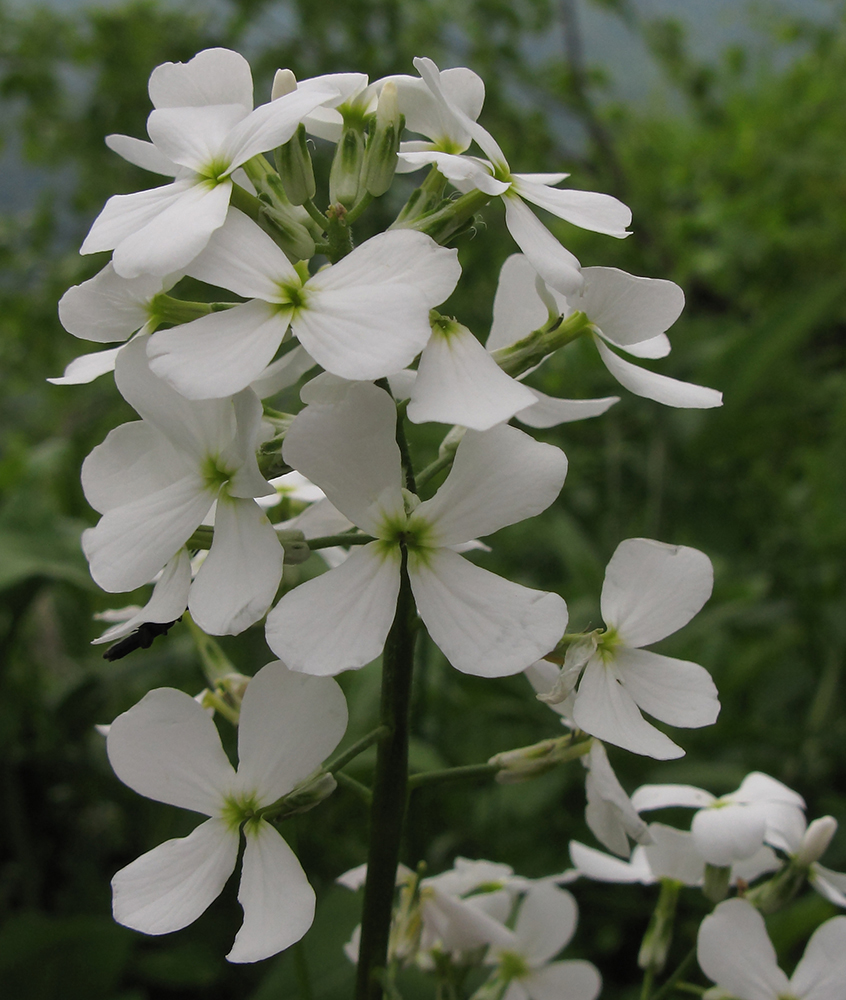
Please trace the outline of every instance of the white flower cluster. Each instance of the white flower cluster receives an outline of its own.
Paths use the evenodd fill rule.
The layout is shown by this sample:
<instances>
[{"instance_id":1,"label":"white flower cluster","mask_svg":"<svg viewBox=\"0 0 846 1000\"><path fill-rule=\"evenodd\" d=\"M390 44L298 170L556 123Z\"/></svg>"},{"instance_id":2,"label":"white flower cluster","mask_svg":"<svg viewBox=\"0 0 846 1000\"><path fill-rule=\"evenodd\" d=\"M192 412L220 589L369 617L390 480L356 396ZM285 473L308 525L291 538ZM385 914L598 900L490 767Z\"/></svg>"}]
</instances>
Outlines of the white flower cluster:
<instances>
[{"instance_id":1,"label":"white flower cluster","mask_svg":"<svg viewBox=\"0 0 846 1000\"><path fill-rule=\"evenodd\" d=\"M161 187L111 198L91 227L81 252L113 251L110 264L62 297L59 318L72 335L115 347L74 360L57 383L82 383L113 370L118 390L141 419L117 427L85 460L82 479L87 500L103 516L82 538L93 578L108 592L123 592L156 582L147 606L129 611L100 638L106 642L158 624L163 631L186 611L208 635L237 634L267 616L267 642L281 660L256 673L240 707L238 772L227 761L210 717L198 703L172 688L154 691L110 726L107 751L119 777L142 794L210 817L190 837L162 845L114 876L116 919L148 933L164 933L191 922L214 899L235 864L241 826L247 840L239 895L246 917L229 959L254 962L298 941L311 922L314 894L274 825L343 735L347 709L330 677L378 658L395 617L404 579L425 630L457 670L493 678L533 669L538 684L576 730L660 759L684 752L639 713L685 728L712 724L720 706L705 668L642 649L684 626L710 596L712 571L706 555L642 538L622 542L609 565L601 600L607 630L564 640L568 614L563 597L506 581L463 558L484 536L541 512L556 500L568 470L564 452L508 424L512 417L535 429L602 414L618 397L560 401L525 385L521 378L577 337L591 337L611 375L632 392L677 407L716 407L720 393L649 372L620 357L661 358L685 298L676 284L600 267L586 268L543 226L526 202L583 228L617 237L628 236L629 210L610 195L556 187L567 174L513 174L498 144L478 122L485 86L468 68L440 71L430 59L414 60L419 74L369 82L361 73L336 74L298 82L289 70L277 72L270 101L254 109L250 67L237 52L210 48L184 64L163 64L150 77L149 140L110 135L108 146L134 164L172 179ZM440 879L424 879L416 889L422 923L419 953L483 946L508 1000L562 996L593 1000L599 977L587 964L551 962L575 927L575 905L567 892L547 883L479 895L468 882L447 890ZM521 250L503 264L486 346L459 321L436 313L462 276L457 250L445 247L491 199L502 199L508 229ZM625 817L621 838L650 836L594 742L588 788L595 816ZM355 245L352 227L395 176L430 167L389 229ZM435 470L417 482L406 451L402 418L456 425L445 438ZM278 595L285 561L325 536L330 570ZM313 506L292 522L273 521L278 472L293 469ZM335 145L325 211L319 209L307 135ZM297 415L277 413L263 402L308 374ZM175 297L184 278L209 286L201 302ZM431 496L421 487L442 469L449 475ZM562 670L540 658L567 647ZM488 912L498 899L510 912ZM484 158L465 153L475 142Z\"/></svg>"}]
</instances>

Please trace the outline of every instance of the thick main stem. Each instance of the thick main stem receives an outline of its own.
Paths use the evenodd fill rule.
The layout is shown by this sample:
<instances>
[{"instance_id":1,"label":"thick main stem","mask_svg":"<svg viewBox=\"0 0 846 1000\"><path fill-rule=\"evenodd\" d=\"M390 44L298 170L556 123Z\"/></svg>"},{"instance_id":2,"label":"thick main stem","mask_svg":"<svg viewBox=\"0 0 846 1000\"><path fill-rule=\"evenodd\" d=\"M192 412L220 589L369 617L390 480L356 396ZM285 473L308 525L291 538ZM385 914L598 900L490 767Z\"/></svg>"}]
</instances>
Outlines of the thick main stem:
<instances>
[{"instance_id":1,"label":"thick main stem","mask_svg":"<svg viewBox=\"0 0 846 1000\"><path fill-rule=\"evenodd\" d=\"M395 618L386 642L383 657L380 724L388 728L388 734L378 743L371 812L367 880L365 885L355 1000L383 1000L390 928L401 837L406 806L408 774L408 729L415 635L414 618L415 608L407 572L407 551L402 545L401 583Z\"/></svg>"}]
</instances>

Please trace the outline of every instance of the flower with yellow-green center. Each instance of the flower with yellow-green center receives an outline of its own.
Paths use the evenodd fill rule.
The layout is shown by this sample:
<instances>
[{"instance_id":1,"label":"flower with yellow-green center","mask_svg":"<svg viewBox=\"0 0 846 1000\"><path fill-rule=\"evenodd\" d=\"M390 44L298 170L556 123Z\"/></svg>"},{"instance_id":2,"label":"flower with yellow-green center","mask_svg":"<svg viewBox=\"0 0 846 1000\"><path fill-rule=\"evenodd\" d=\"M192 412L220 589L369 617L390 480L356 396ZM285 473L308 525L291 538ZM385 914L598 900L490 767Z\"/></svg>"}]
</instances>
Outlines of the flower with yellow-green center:
<instances>
[{"instance_id":1,"label":"flower with yellow-green center","mask_svg":"<svg viewBox=\"0 0 846 1000\"><path fill-rule=\"evenodd\" d=\"M343 693L333 680L293 674L278 660L263 667L248 684L241 707L238 734L239 765L236 772L226 756L212 717L189 695L171 688L156 688L111 724L107 740L108 757L118 777L137 792L157 801L185 808L209 817L188 836L167 841L117 872L112 881L114 918L120 923L148 934L165 934L185 927L200 916L221 891L235 867L242 829L245 845L238 899L244 911L244 922L227 957L231 962L252 962L266 958L298 941L313 923L315 895L294 853L263 813L315 770L341 740L348 719Z\"/></svg>"},{"instance_id":2,"label":"flower with yellow-green center","mask_svg":"<svg viewBox=\"0 0 846 1000\"><path fill-rule=\"evenodd\" d=\"M285 438L283 459L321 488L337 509L376 540L354 549L343 565L286 593L266 621L269 646L295 670L318 674L333 674L368 663L380 654L395 614L403 545L408 553L408 574L417 609L434 642L459 671L486 676L502 676L519 672L553 648L566 626L567 608L561 596L521 587L469 563L456 550L472 540L543 511L557 496L564 481L568 461L560 449L536 442L515 428L503 424L484 432L467 432L457 450L452 472L435 496L422 502L403 490L401 455L395 440L396 410L392 397L374 385L362 382L350 385L338 403L310 405L296 417Z\"/></svg>"}]
</instances>

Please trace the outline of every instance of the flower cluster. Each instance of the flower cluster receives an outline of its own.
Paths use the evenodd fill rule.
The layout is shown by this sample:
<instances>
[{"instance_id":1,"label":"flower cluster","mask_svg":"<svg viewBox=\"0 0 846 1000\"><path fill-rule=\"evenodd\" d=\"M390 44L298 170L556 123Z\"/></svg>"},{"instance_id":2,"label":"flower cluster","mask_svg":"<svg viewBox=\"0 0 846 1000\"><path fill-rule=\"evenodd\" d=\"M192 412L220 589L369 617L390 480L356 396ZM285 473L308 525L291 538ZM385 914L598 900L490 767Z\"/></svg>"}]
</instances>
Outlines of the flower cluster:
<instances>
[{"instance_id":1,"label":"flower cluster","mask_svg":"<svg viewBox=\"0 0 846 1000\"><path fill-rule=\"evenodd\" d=\"M184 927L209 906L236 865L241 830L246 841L239 896L245 919L228 959L258 961L298 941L312 922L315 895L275 824L331 794L336 781L322 764L344 735L347 705L333 676L382 658L387 692L397 692L388 659L423 630L456 670L489 679L524 673L570 731L567 737L495 756L485 767L504 781L519 780L579 756L585 765L589 825L602 843L627 861L572 843L573 872L533 882L503 866L459 859L451 871L431 878L400 868L389 956L366 954L365 934L347 947L371 979L388 961L432 971L452 987L469 967L492 970L477 998L595 1000L601 979L589 962L554 960L576 930L577 904L561 884L576 877L692 885L707 882L709 868L726 869L725 888L776 871L757 905L774 906L806 878L834 902L846 901L844 877L818 866L828 818L805 829L802 799L769 777L755 774L722 800L688 786L649 785L628 797L612 769L602 742L664 761L685 751L643 716L689 729L713 724L720 709L716 689L705 667L646 649L686 625L708 601L714 580L710 559L694 548L641 538L625 539L610 558L600 599L605 628L569 635L565 598L504 579L470 561L486 538L555 504L568 470L566 455L525 431L600 416L619 398L555 399L530 386L524 377L579 338L590 339L613 379L634 394L677 408L720 406L719 391L669 378L622 358L661 359L671 350L667 332L682 312L685 296L674 282L579 264L528 205L598 234L626 238L632 214L612 195L558 187L569 175L514 173L495 139L479 124L485 85L469 68L441 70L429 59L415 59L416 75L369 79L350 72L298 81L289 69L277 72L269 102L255 106L250 66L235 51L211 49L152 72L147 139L110 135L109 147L134 164L171 179L161 187L111 198L91 227L81 252L113 251L100 273L65 292L58 308L62 324L76 337L113 347L77 358L54 383L83 383L113 371L117 390L140 417L113 430L83 463L82 488L101 520L82 537L93 578L109 593L155 584L146 606L115 613L103 640L149 642L187 613L191 627L207 636L237 634L266 618L266 639L279 660L237 680L198 701L169 687L151 692L108 728L108 756L119 778L145 796L208 816L189 837L165 843L118 872L113 882L115 919L153 935ZM489 203L499 203L519 252L503 261L487 337L439 311L463 274L454 242ZM395 179L428 169L386 231L360 237L359 220ZM447 425L436 459L415 469L406 433L427 422ZM697 808L690 833L647 821L640 814L671 805ZM227 759L208 708L221 707L238 728L239 767ZM365 743L401 755L404 704ZM327 193L317 184L308 135L331 154ZM304 582L289 569L315 549L329 564ZM719 909L703 926L700 951L735 913ZM180 297L190 282L206 285L199 302ZM722 985L722 968L706 957L702 968ZM352 888L368 877L363 867L343 879Z\"/></svg>"}]
</instances>

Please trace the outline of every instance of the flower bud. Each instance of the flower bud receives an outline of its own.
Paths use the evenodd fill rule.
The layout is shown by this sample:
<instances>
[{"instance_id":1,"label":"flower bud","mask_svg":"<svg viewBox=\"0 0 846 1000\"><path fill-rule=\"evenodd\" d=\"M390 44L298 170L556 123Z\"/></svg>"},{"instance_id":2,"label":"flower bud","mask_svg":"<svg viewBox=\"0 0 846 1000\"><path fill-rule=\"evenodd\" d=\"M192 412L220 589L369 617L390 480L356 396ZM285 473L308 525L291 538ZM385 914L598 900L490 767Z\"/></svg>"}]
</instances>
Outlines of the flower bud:
<instances>
[{"instance_id":1,"label":"flower bud","mask_svg":"<svg viewBox=\"0 0 846 1000\"><path fill-rule=\"evenodd\" d=\"M276 534L284 549L286 565L300 565L309 558L311 551L302 531L295 529L282 529L276 528Z\"/></svg>"},{"instance_id":2,"label":"flower bud","mask_svg":"<svg viewBox=\"0 0 846 1000\"><path fill-rule=\"evenodd\" d=\"M272 85L271 98L272 101L291 93L297 89L297 81L295 75L291 69L277 69Z\"/></svg>"},{"instance_id":3,"label":"flower bud","mask_svg":"<svg viewBox=\"0 0 846 1000\"><path fill-rule=\"evenodd\" d=\"M318 770L299 784L288 794L267 810L273 818L277 820L310 810L319 804L333 793L337 787L337 782L331 773L322 770Z\"/></svg>"},{"instance_id":4,"label":"flower bud","mask_svg":"<svg viewBox=\"0 0 846 1000\"><path fill-rule=\"evenodd\" d=\"M487 763L500 767L500 771L496 775L496 781L505 784L525 781L545 773L564 761L580 756L589 749L590 741L572 746L572 738L569 734L562 737L545 740L533 745L499 753L491 757Z\"/></svg>"},{"instance_id":5,"label":"flower bud","mask_svg":"<svg viewBox=\"0 0 846 1000\"><path fill-rule=\"evenodd\" d=\"M703 893L707 899L716 904L727 898L731 877L731 866L721 867L710 863L705 865L703 888Z\"/></svg>"},{"instance_id":6,"label":"flower bud","mask_svg":"<svg viewBox=\"0 0 846 1000\"><path fill-rule=\"evenodd\" d=\"M401 133L404 126L404 118L400 114L398 105L396 84L392 81L387 81L382 88L377 105L375 121L370 130L366 147L363 171L363 187L372 196L380 196L388 190L392 182L396 168Z\"/></svg>"},{"instance_id":7,"label":"flower bud","mask_svg":"<svg viewBox=\"0 0 846 1000\"><path fill-rule=\"evenodd\" d=\"M307 145L305 126L300 124L293 137L286 143L276 148L274 155L276 167L280 175L287 197L293 205L301 205L314 198L316 187L311 158Z\"/></svg>"},{"instance_id":8,"label":"flower bud","mask_svg":"<svg viewBox=\"0 0 846 1000\"><path fill-rule=\"evenodd\" d=\"M358 127L345 127L337 146L330 172L330 202L334 204L339 203L349 209L353 207L360 198L362 172L365 150L364 132Z\"/></svg>"},{"instance_id":9,"label":"flower bud","mask_svg":"<svg viewBox=\"0 0 846 1000\"><path fill-rule=\"evenodd\" d=\"M832 816L824 816L813 821L808 827L804 835L799 849L794 859L795 863L800 866L806 868L817 861L826 851L838 827L837 821Z\"/></svg>"}]
</instances>

